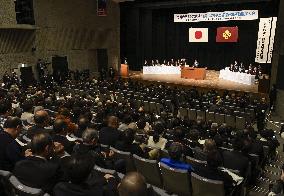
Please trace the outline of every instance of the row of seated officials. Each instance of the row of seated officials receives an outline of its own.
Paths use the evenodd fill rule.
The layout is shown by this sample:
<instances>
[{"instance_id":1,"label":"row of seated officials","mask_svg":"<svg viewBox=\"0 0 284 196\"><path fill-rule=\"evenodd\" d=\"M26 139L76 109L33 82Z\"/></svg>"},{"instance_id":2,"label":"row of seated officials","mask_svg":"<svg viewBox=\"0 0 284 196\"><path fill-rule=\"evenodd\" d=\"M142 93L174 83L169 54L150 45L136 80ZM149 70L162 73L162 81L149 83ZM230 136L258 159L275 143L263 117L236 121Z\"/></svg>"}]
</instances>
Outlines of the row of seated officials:
<instances>
[{"instance_id":1,"label":"row of seated officials","mask_svg":"<svg viewBox=\"0 0 284 196\"><path fill-rule=\"evenodd\" d=\"M67 137L67 131L68 125L63 119L55 119L52 130L47 129L42 126L48 115L43 109L35 113L35 125L29 130L31 141L23 149L15 140L20 134L22 127L22 121L16 117L8 117L4 124L4 131L0 133L0 169L5 170L12 171L15 176L24 184L31 187L40 188L47 192L57 195L78 195L80 191L88 195L88 191L94 191L101 187L100 191L108 192L106 194L116 194L116 186L110 181L111 176L104 176L104 178L100 178L95 175L90 177L91 169L96 165L104 168L115 169L120 172L125 173L125 162L122 160L114 160L112 151L102 149L99 144L113 146L120 150L130 152L144 158L151 158L151 153L145 152L139 143L135 141L137 135L133 129L123 129L122 123L119 129L117 117L112 116L108 118L107 126L102 128L98 133L91 125L86 127L84 131L75 135L80 136L74 140ZM173 141L167 141L162 137L161 130L163 126L162 123L157 123L154 127L154 134L148 138L148 145L154 147L167 148L169 153L170 158L161 158L161 162L173 168L188 170L188 172L193 171L206 178L224 181L226 192L230 192L234 184L236 184L228 173L218 168L224 166L227 168L239 171L239 175L244 178L246 175L249 162L249 158L244 150L248 150L252 153L262 156L262 144L257 142L254 138L253 133L246 133L236 136L233 141L233 151L224 151L216 145L218 138L215 134L214 139L205 140L205 144L201 146L200 142L192 141L190 146L184 144L184 130L178 127L173 130ZM182 161L182 155L193 156L198 159L207 161L207 167L195 167ZM93 184L83 183L87 176ZM248 147L248 145L253 145L248 149L244 149L244 146ZM87 121L83 117L80 121ZM192 136L198 132L193 131ZM25 149L24 154L21 152Z\"/></svg>"}]
</instances>

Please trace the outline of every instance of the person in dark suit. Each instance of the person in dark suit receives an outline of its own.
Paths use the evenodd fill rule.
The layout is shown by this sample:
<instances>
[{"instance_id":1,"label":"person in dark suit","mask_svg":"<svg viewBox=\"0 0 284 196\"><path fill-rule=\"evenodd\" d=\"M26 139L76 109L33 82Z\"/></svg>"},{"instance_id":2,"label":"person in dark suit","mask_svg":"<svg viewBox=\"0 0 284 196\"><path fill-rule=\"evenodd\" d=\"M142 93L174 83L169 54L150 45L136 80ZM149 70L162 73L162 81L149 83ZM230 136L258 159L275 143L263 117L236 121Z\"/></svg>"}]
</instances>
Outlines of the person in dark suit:
<instances>
[{"instance_id":1,"label":"person in dark suit","mask_svg":"<svg viewBox=\"0 0 284 196\"><path fill-rule=\"evenodd\" d=\"M35 188L39 188L46 192L50 193L55 185L60 179L61 175L60 171L59 164L49 161L51 156L54 151L54 147L52 139L50 135L46 133L39 133L34 136L31 143L32 155L26 158L26 160L19 161L16 165L13 173L24 185Z\"/></svg>"},{"instance_id":2,"label":"person in dark suit","mask_svg":"<svg viewBox=\"0 0 284 196\"><path fill-rule=\"evenodd\" d=\"M114 116L110 116L108 119L108 123L107 121L108 126L101 129L99 133L99 143L106 145L113 146L115 146L116 141L120 138L120 132L117 130L118 126L118 118Z\"/></svg>"},{"instance_id":3,"label":"person in dark suit","mask_svg":"<svg viewBox=\"0 0 284 196\"><path fill-rule=\"evenodd\" d=\"M134 141L135 136L135 132L131 129L128 129L123 132L121 140L116 143L115 148L122 151L127 152L131 152L129 153L137 155L141 157L145 157L145 154L141 148L137 143L133 143Z\"/></svg>"},{"instance_id":4,"label":"person in dark suit","mask_svg":"<svg viewBox=\"0 0 284 196\"><path fill-rule=\"evenodd\" d=\"M44 110L40 110L35 113L34 118L35 125L30 128L27 133L28 138L32 139L35 134L40 133L51 133L51 130L45 128L47 125L48 127L49 119L50 119L48 113Z\"/></svg>"},{"instance_id":5,"label":"person in dark suit","mask_svg":"<svg viewBox=\"0 0 284 196\"><path fill-rule=\"evenodd\" d=\"M73 154L75 155L79 154L80 155L88 155L90 158L91 162L93 162L93 166L95 164L100 167L105 168L109 168L105 159L108 157L107 154L101 154L102 150L98 143L98 132L94 129L86 129L88 130L84 131L82 135L83 143L77 144L74 148Z\"/></svg>"},{"instance_id":6,"label":"person in dark suit","mask_svg":"<svg viewBox=\"0 0 284 196\"><path fill-rule=\"evenodd\" d=\"M244 145L243 138L242 140L241 136L238 136L234 139L233 144L233 151L224 151L223 153L224 167L230 169L239 171L241 176L245 178L246 174L249 164L249 159L241 152Z\"/></svg>"},{"instance_id":7,"label":"person in dark suit","mask_svg":"<svg viewBox=\"0 0 284 196\"><path fill-rule=\"evenodd\" d=\"M194 172L198 175L199 175L208 179L222 181L224 182L224 187L226 192L229 193L231 192L233 185L233 180L231 176L227 173L222 171L220 168L222 165L222 158L218 151L214 150L216 151L212 151L207 154L207 164L204 168L204 166L195 166L194 168Z\"/></svg>"},{"instance_id":8,"label":"person in dark suit","mask_svg":"<svg viewBox=\"0 0 284 196\"><path fill-rule=\"evenodd\" d=\"M53 141L56 142L61 143L64 147L65 151L70 154L72 153L75 143L70 141L66 138L67 132L67 126L66 122L62 119L56 119L53 126L54 134L52 137Z\"/></svg>"},{"instance_id":9,"label":"person in dark suit","mask_svg":"<svg viewBox=\"0 0 284 196\"><path fill-rule=\"evenodd\" d=\"M55 196L95 196L108 196L115 195L115 191L116 184L113 176L107 174L104 176L104 180L98 182L96 179L93 179L91 174L93 169L93 164L89 161L89 157L85 155L74 155L70 160L68 165L67 174L70 182L60 182L55 186L53 191Z\"/></svg>"},{"instance_id":10,"label":"person in dark suit","mask_svg":"<svg viewBox=\"0 0 284 196\"><path fill-rule=\"evenodd\" d=\"M21 131L22 127L22 122L19 118L15 117L10 117L5 121L4 126L4 131L0 132L0 168L1 170L12 171L14 167L17 162L24 159L25 158L23 154L21 146L17 143L15 139L18 137Z\"/></svg>"},{"instance_id":11,"label":"person in dark suit","mask_svg":"<svg viewBox=\"0 0 284 196\"><path fill-rule=\"evenodd\" d=\"M90 124L89 120L87 118L83 117L81 117L78 122L78 130L73 134L77 137L80 138L82 138L82 136L83 132L87 129Z\"/></svg>"}]
</instances>

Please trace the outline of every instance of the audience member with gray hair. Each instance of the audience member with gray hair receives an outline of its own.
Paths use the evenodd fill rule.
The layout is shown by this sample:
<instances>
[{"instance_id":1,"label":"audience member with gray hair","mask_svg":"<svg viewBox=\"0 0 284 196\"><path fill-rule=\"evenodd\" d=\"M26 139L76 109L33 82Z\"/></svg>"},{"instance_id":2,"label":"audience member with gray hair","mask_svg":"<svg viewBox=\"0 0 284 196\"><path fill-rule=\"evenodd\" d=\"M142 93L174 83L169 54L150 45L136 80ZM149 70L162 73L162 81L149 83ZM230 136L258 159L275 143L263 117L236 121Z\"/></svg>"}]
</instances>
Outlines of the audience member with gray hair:
<instances>
[{"instance_id":1,"label":"audience member with gray hair","mask_svg":"<svg viewBox=\"0 0 284 196\"><path fill-rule=\"evenodd\" d=\"M108 167L105 159L107 158L107 155L102 153L102 150L99 144L98 143L98 134L97 130L93 129L86 129L88 130L84 131L82 135L83 143L79 144L77 144L74 148L74 152L75 156L77 154L83 155L85 154L90 156L90 160L92 161L93 165L96 165L100 167L106 168Z\"/></svg>"}]
</instances>

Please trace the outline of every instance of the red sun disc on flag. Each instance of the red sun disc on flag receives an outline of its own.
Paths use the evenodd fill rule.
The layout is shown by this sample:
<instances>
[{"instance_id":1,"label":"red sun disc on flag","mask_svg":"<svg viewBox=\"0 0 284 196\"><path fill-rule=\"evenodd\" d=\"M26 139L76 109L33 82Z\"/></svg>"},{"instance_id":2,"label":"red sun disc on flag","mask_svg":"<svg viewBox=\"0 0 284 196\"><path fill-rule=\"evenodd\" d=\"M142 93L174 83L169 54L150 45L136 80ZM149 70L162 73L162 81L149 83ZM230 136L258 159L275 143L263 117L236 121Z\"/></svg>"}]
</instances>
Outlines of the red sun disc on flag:
<instances>
[{"instance_id":1,"label":"red sun disc on flag","mask_svg":"<svg viewBox=\"0 0 284 196\"><path fill-rule=\"evenodd\" d=\"M195 34L195 39L201 39L202 37L202 31L196 31Z\"/></svg>"}]
</instances>

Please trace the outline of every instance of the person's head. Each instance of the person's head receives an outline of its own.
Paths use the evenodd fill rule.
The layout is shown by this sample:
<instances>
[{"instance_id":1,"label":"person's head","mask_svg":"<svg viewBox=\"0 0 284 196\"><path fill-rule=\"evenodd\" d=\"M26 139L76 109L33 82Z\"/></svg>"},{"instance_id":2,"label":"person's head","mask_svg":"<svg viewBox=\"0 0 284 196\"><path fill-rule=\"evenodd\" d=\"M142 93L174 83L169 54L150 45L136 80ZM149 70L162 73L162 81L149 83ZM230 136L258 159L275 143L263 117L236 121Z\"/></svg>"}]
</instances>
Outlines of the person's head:
<instances>
[{"instance_id":1,"label":"person's head","mask_svg":"<svg viewBox=\"0 0 284 196\"><path fill-rule=\"evenodd\" d=\"M21 122L20 118L16 117L8 117L4 124L4 130L8 133L15 139L18 137L21 131L23 125L22 124L22 120Z\"/></svg>"},{"instance_id":2,"label":"person's head","mask_svg":"<svg viewBox=\"0 0 284 196\"><path fill-rule=\"evenodd\" d=\"M49 116L47 112L44 110L40 110L36 112L34 116L34 121L36 125L41 126L45 126L47 125L49 120Z\"/></svg>"},{"instance_id":3,"label":"person's head","mask_svg":"<svg viewBox=\"0 0 284 196\"><path fill-rule=\"evenodd\" d=\"M27 100L22 104L22 108L24 112L32 112L33 108L33 102L31 100Z\"/></svg>"},{"instance_id":4,"label":"person's head","mask_svg":"<svg viewBox=\"0 0 284 196\"><path fill-rule=\"evenodd\" d=\"M183 140L184 140L185 136L185 131L183 127L176 127L174 130L173 134L174 140L175 141L179 142Z\"/></svg>"},{"instance_id":5,"label":"person's head","mask_svg":"<svg viewBox=\"0 0 284 196\"><path fill-rule=\"evenodd\" d=\"M182 156L183 148L182 144L175 142L171 144L169 149L168 150L169 155L171 159L178 161L180 160Z\"/></svg>"},{"instance_id":6,"label":"person's head","mask_svg":"<svg viewBox=\"0 0 284 196\"><path fill-rule=\"evenodd\" d=\"M53 128L53 129L56 134L60 134L65 135L67 134L67 126L66 122L62 119L57 119L54 121Z\"/></svg>"},{"instance_id":7,"label":"person's head","mask_svg":"<svg viewBox=\"0 0 284 196\"><path fill-rule=\"evenodd\" d=\"M219 152L215 150L213 151L208 152L207 157L207 163L208 167L213 168L217 168L221 166L222 166L222 158Z\"/></svg>"},{"instance_id":8,"label":"person's head","mask_svg":"<svg viewBox=\"0 0 284 196\"><path fill-rule=\"evenodd\" d=\"M93 165L92 161L90 161L89 157L85 155L73 155L75 156L71 156L71 157L67 164L67 175L70 181L74 184L82 184L86 181L90 174L93 169Z\"/></svg>"},{"instance_id":9,"label":"person's head","mask_svg":"<svg viewBox=\"0 0 284 196\"><path fill-rule=\"evenodd\" d=\"M193 142L197 142L199 139L199 134L198 130L194 129L190 130L189 136L190 138Z\"/></svg>"},{"instance_id":10,"label":"person's head","mask_svg":"<svg viewBox=\"0 0 284 196\"><path fill-rule=\"evenodd\" d=\"M85 130L82 135L83 142L86 144L90 144L94 145L97 144L98 140L98 134L97 130L89 128Z\"/></svg>"},{"instance_id":11,"label":"person's head","mask_svg":"<svg viewBox=\"0 0 284 196\"><path fill-rule=\"evenodd\" d=\"M143 196L147 195L147 185L144 177L140 174L136 172L130 172L132 173L128 173L122 180L118 187L118 190L119 196Z\"/></svg>"},{"instance_id":12,"label":"person's head","mask_svg":"<svg viewBox=\"0 0 284 196\"><path fill-rule=\"evenodd\" d=\"M108 126L109 127L117 129L119 124L118 118L115 116L111 116L109 117L107 122Z\"/></svg>"},{"instance_id":13,"label":"person's head","mask_svg":"<svg viewBox=\"0 0 284 196\"><path fill-rule=\"evenodd\" d=\"M203 148L204 152L206 152L207 153L212 151L215 150L216 150L216 144L214 140L210 139L206 139L204 145L204 150Z\"/></svg>"},{"instance_id":14,"label":"person's head","mask_svg":"<svg viewBox=\"0 0 284 196\"><path fill-rule=\"evenodd\" d=\"M159 142L160 138L160 135L163 134L163 133L165 129L164 125L161 121L157 121L156 123L155 121L154 127L153 140L155 143Z\"/></svg>"},{"instance_id":15,"label":"person's head","mask_svg":"<svg viewBox=\"0 0 284 196\"><path fill-rule=\"evenodd\" d=\"M33 138L32 139L31 144L31 148L33 155L36 155L41 156L47 159L49 159L52 154L53 154L54 150L53 140L52 139L50 135L46 133L38 133L40 134L35 134Z\"/></svg>"},{"instance_id":16,"label":"person's head","mask_svg":"<svg viewBox=\"0 0 284 196\"><path fill-rule=\"evenodd\" d=\"M223 143L223 139L222 139L221 135L217 134L214 136L214 142L215 140L216 147L222 147Z\"/></svg>"},{"instance_id":17,"label":"person's head","mask_svg":"<svg viewBox=\"0 0 284 196\"><path fill-rule=\"evenodd\" d=\"M140 130L145 128L146 124L146 120L144 118L140 118L136 124L137 124L137 128L140 129Z\"/></svg>"},{"instance_id":18,"label":"person's head","mask_svg":"<svg viewBox=\"0 0 284 196\"><path fill-rule=\"evenodd\" d=\"M89 125L89 120L87 118L83 117L81 117L78 122L78 126L79 130L83 130L82 131L87 129Z\"/></svg>"}]
</instances>

